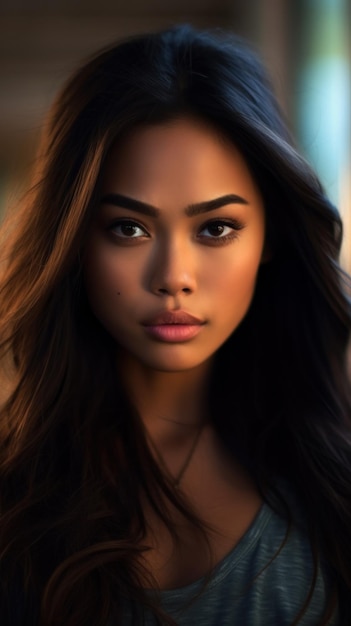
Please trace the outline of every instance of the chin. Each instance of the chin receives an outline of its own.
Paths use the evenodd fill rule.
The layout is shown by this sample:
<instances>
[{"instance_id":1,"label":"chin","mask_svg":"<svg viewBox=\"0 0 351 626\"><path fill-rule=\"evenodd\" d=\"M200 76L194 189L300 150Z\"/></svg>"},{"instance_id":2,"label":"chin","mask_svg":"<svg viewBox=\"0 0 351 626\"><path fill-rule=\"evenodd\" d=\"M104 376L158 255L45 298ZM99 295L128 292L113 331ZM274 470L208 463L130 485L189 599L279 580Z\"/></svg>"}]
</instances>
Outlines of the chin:
<instances>
[{"instance_id":1,"label":"chin","mask_svg":"<svg viewBox=\"0 0 351 626\"><path fill-rule=\"evenodd\" d=\"M171 353L166 355L154 355L154 358L150 354L148 359L142 358L136 354L129 353L129 355L137 366L138 363L142 368L160 372L177 373L184 372L198 368L208 360L208 356L203 359L195 358L189 358L189 355L176 354L176 350L172 349Z\"/></svg>"},{"instance_id":2,"label":"chin","mask_svg":"<svg viewBox=\"0 0 351 626\"><path fill-rule=\"evenodd\" d=\"M173 362L154 362L152 363L145 363L144 366L151 370L162 372L167 373L165 372L172 373L179 373L189 371L195 369L203 364L202 362L191 363L187 362L171 363Z\"/></svg>"}]
</instances>

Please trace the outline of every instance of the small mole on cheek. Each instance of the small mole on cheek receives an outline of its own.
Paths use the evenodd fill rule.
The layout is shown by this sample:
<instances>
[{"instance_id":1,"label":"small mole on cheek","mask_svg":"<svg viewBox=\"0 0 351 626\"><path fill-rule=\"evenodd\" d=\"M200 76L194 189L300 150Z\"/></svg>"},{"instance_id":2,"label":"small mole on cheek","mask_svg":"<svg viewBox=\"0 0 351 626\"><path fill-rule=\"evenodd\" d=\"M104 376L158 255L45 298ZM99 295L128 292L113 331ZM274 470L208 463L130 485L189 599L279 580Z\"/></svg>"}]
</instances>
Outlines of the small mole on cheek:
<instances>
[{"instance_id":1,"label":"small mole on cheek","mask_svg":"<svg viewBox=\"0 0 351 626\"><path fill-rule=\"evenodd\" d=\"M117 295L121 295L121 293L119 292L117 292Z\"/></svg>"}]
</instances>

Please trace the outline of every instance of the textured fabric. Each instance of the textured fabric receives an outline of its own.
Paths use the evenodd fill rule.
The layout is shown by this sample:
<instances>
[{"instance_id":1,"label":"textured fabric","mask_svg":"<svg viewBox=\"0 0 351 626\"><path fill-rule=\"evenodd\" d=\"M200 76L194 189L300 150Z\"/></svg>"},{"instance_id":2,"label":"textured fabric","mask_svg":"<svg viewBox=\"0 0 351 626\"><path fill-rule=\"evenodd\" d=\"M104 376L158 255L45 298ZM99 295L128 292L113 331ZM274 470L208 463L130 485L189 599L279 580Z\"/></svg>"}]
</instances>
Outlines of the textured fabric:
<instances>
[{"instance_id":1,"label":"textured fabric","mask_svg":"<svg viewBox=\"0 0 351 626\"><path fill-rule=\"evenodd\" d=\"M311 548L304 532L295 525L291 529L286 543L277 556L273 558L284 540L287 528L286 522L270 509L267 504L263 504L253 523L235 548L218 564L206 589L196 598L201 590L203 579L180 589L161 592L161 601L163 608L182 626L290 626L303 605L311 585L313 570ZM298 624L302 626L318 626L324 608L328 591L328 582L326 572L323 568L319 570L314 592L306 614ZM151 615L146 615L145 624L148 626L156 623ZM123 626L133 624L130 613L123 621ZM328 622L332 626L338 624L337 614Z\"/></svg>"}]
</instances>

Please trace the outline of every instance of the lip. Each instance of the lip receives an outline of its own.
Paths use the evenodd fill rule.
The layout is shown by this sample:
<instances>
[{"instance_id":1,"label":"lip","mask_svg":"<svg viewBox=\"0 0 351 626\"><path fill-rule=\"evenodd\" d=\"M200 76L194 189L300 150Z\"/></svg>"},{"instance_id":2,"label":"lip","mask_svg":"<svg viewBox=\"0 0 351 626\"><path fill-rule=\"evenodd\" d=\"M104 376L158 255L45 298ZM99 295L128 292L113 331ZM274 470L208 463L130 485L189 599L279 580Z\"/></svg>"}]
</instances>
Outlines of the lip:
<instances>
[{"instance_id":1,"label":"lip","mask_svg":"<svg viewBox=\"0 0 351 626\"><path fill-rule=\"evenodd\" d=\"M155 340L168 343L179 343L191 340L200 332L202 327L206 322L184 311L164 311L143 322L146 332Z\"/></svg>"},{"instance_id":2,"label":"lip","mask_svg":"<svg viewBox=\"0 0 351 626\"><path fill-rule=\"evenodd\" d=\"M159 326L164 325L175 325L196 326L200 326L204 324L204 321L186 312L181 310L175 311L164 311L158 314L153 317L143 321L143 325L147 327Z\"/></svg>"}]
</instances>

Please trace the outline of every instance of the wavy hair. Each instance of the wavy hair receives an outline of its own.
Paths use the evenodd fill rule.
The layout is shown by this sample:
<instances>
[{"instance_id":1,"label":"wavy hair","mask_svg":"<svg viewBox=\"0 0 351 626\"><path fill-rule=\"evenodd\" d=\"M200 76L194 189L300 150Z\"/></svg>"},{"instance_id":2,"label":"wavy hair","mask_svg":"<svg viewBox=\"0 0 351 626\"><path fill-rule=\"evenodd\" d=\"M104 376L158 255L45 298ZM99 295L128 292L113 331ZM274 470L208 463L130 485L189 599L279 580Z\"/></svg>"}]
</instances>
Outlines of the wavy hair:
<instances>
[{"instance_id":1,"label":"wavy hair","mask_svg":"<svg viewBox=\"0 0 351 626\"><path fill-rule=\"evenodd\" d=\"M264 198L271 260L260 267L253 304L241 325L218 352L208 399L216 416L214 426L225 443L250 471L264 498L283 511L284 497L272 498L277 476L287 479L299 498L305 514L317 567L321 546L330 566L339 603L351 590L351 413L347 359L351 322L346 277L337 265L343 229L338 214L326 197L316 177L294 147L264 71L255 54L239 38L218 32L199 32L188 26L178 26L163 32L135 37L103 50L75 72L56 99L46 122L32 185L15 216L3 225L3 267L0 295L0 340L3 368L9 389L2 403L0 421L0 542L1 618L3 626L107 624L109 617L122 615L124 598L135 606L150 605L158 620L173 623L143 591L148 574L142 567L146 527L141 498L146 498L177 540L169 513L169 505L176 506L188 520L203 530L187 503L175 492L151 455L140 419L116 377L111 340L89 309L82 279L80 258L97 202L102 169L111 145L138 125L153 124L188 115L207 121L235 143L245 158Z\"/></svg>"}]
</instances>

